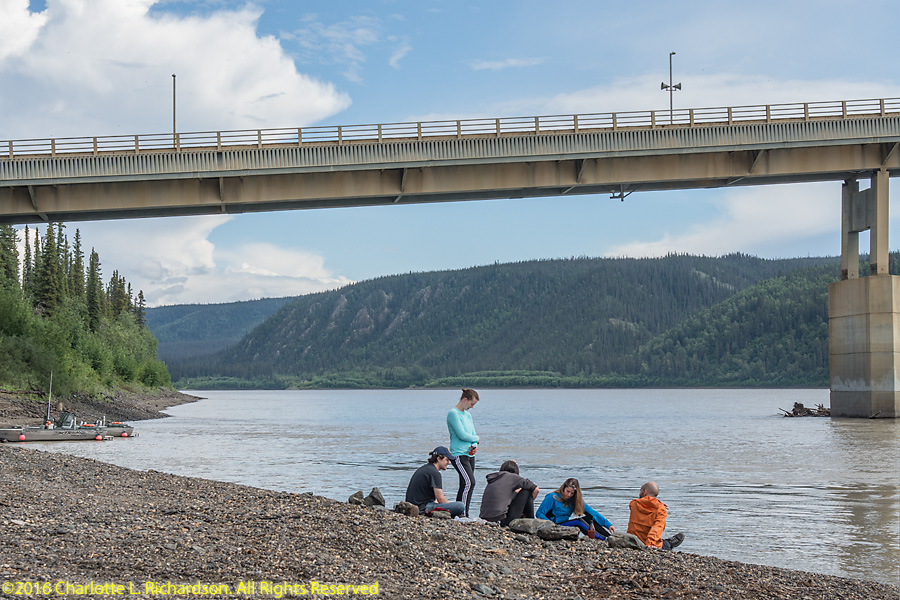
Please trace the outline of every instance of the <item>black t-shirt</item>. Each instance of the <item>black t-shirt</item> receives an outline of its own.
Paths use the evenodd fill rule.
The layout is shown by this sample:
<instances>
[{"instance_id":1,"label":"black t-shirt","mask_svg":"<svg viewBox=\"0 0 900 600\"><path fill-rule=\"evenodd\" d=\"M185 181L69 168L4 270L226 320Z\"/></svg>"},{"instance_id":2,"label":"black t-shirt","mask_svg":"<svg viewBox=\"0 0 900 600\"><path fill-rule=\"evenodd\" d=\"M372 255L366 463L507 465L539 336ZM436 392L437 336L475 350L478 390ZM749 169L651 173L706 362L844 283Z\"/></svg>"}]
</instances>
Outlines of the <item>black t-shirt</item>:
<instances>
[{"instance_id":1,"label":"black t-shirt","mask_svg":"<svg viewBox=\"0 0 900 600\"><path fill-rule=\"evenodd\" d=\"M442 478L438 469L432 463L427 463L417 469L411 478L406 493L406 501L418 506L423 513L427 503L436 501L434 493L434 488L442 489Z\"/></svg>"}]
</instances>

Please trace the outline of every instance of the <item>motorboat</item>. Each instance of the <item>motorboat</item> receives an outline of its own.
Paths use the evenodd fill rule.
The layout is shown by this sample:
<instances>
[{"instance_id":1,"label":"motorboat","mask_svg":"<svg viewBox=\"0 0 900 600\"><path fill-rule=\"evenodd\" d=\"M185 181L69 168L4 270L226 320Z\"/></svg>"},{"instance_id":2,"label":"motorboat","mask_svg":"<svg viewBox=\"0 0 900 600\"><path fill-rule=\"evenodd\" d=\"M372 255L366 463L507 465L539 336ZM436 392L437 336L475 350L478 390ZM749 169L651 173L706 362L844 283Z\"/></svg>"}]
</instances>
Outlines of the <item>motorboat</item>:
<instances>
[{"instance_id":1,"label":"motorboat","mask_svg":"<svg viewBox=\"0 0 900 600\"><path fill-rule=\"evenodd\" d=\"M6 442L25 441L65 441L88 440L102 440L107 434L107 427L93 423L87 423L79 422L74 414L65 412L54 422L47 420L43 426L29 426L13 427L0 429L0 441Z\"/></svg>"},{"instance_id":2,"label":"motorboat","mask_svg":"<svg viewBox=\"0 0 900 600\"><path fill-rule=\"evenodd\" d=\"M123 422L114 421L106 423L105 419L98 424L100 426L105 428L105 435L109 437L132 437L136 436L133 426Z\"/></svg>"}]
</instances>

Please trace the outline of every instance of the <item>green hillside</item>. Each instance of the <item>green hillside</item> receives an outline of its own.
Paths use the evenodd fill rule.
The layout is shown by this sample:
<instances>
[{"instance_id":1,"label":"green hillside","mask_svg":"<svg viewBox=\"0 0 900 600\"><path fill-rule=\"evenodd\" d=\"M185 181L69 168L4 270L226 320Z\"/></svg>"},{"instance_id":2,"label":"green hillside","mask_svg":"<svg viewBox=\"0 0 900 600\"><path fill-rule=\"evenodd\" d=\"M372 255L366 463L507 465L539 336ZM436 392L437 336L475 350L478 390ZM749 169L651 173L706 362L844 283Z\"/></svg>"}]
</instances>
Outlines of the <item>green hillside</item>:
<instances>
[{"instance_id":1,"label":"green hillside","mask_svg":"<svg viewBox=\"0 0 900 600\"><path fill-rule=\"evenodd\" d=\"M152 331L158 340L158 355L161 360L168 362L179 359L216 353L236 343L246 334L294 298L267 298L258 300L215 304L201 304L179 305L150 308L146 310L147 327Z\"/></svg>"},{"instance_id":2,"label":"green hillside","mask_svg":"<svg viewBox=\"0 0 900 600\"><path fill-rule=\"evenodd\" d=\"M28 396L49 391L52 372L54 396L106 395L123 389L134 390L172 388L164 363L156 359L156 340L146 326L143 293L134 294L131 285L115 270L104 285L99 255L95 251L85 252L80 233L76 228L71 244L64 224L50 224L41 236L36 229L24 228L24 253L20 257L17 244L18 234L11 225L0 225L0 391Z\"/></svg>"},{"instance_id":3,"label":"green hillside","mask_svg":"<svg viewBox=\"0 0 900 600\"><path fill-rule=\"evenodd\" d=\"M691 375L685 375L687 338L668 337L693 335L687 326L730 299L743 297L757 283L807 268L836 263L834 258L767 260L738 254L717 258L675 255L654 259L580 259L536 261L379 278L332 291L300 297L286 305L233 346L217 355L167 362L173 377L182 384L235 385L235 378L261 386L367 386L456 385L460 380L476 385L690 385L704 378L704 385L787 385L790 378L781 374L773 380L755 377L753 369L734 375L728 366L704 370L704 365L735 353L736 361L750 359L737 352L739 344L730 341L723 352L691 355ZM706 319L725 332L724 322L734 314L710 312ZM761 324L727 334L737 339L756 334ZM780 303L776 289L760 289L761 297ZM810 286L825 288L828 266ZM801 382L808 386L815 375Z\"/></svg>"}]
</instances>

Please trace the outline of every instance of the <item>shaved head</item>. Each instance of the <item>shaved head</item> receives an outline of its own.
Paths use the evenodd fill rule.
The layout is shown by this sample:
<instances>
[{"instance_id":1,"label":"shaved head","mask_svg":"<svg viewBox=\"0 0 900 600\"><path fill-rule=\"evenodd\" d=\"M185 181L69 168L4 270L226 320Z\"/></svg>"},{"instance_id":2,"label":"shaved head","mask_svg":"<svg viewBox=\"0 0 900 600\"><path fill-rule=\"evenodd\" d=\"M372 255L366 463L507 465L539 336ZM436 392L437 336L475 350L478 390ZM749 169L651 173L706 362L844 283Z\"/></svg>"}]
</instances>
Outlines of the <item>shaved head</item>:
<instances>
[{"instance_id":1,"label":"shaved head","mask_svg":"<svg viewBox=\"0 0 900 600\"><path fill-rule=\"evenodd\" d=\"M650 481L643 484L641 488L641 492L640 497L647 496L657 497L659 493L659 489L656 483Z\"/></svg>"}]
</instances>

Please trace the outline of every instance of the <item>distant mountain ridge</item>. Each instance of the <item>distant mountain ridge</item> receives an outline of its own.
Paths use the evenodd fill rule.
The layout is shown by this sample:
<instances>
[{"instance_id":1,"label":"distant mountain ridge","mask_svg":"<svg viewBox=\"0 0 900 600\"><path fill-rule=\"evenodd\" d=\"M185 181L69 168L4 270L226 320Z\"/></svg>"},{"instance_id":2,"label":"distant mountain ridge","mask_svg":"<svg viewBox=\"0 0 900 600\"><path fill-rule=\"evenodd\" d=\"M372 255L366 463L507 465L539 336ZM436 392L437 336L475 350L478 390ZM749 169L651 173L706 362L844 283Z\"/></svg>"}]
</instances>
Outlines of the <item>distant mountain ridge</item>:
<instances>
[{"instance_id":1,"label":"distant mountain ridge","mask_svg":"<svg viewBox=\"0 0 900 600\"><path fill-rule=\"evenodd\" d=\"M203 377L208 385L219 378L273 387L292 385L391 386L456 383L455 377L469 382L476 376L509 384L598 385L655 385L676 377L687 386L714 371L694 360L690 377L655 361L654 342L759 282L805 270L826 269L814 276L826 280L839 260L834 257L770 260L735 254L717 258L677 255L651 259L565 259L491 265L458 270L390 276L362 282L336 290L289 299L236 343L216 354L173 357L166 361L175 380ZM741 378L717 374L728 385L765 385L767 374ZM215 329L223 338L228 329L223 319ZM203 321L202 310L196 309L191 318ZM147 323L155 327L150 308ZM245 328L253 319L242 320Z\"/></svg>"},{"instance_id":2,"label":"distant mountain ridge","mask_svg":"<svg viewBox=\"0 0 900 600\"><path fill-rule=\"evenodd\" d=\"M236 343L252 329L294 298L284 297L216 304L194 304L157 307L146 309L146 324L158 340L158 356L165 361L179 360L183 358L214 353Z\"/></svg>"}]
</instances>

